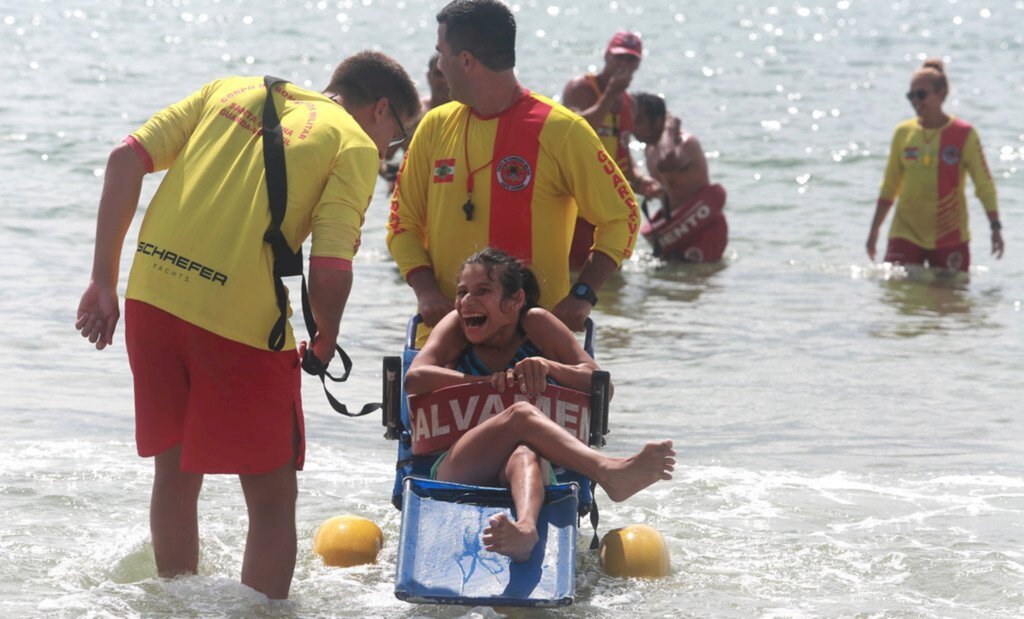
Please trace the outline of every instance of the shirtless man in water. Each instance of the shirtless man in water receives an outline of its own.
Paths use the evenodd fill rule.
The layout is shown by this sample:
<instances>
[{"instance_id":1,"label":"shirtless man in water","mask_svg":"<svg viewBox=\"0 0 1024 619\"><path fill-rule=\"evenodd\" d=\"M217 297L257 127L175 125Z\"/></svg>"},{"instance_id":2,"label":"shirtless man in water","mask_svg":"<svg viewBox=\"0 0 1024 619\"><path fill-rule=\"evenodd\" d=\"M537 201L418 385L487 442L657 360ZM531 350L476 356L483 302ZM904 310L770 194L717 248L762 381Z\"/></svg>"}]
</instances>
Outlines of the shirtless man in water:
<instances>
[{"instance_id":1,"label":"shirtless man in water","mask_svg":"<svg viewBox=\"0 0 1024 619\"><path fill-rule=\"evenodd\" d=\"M707 164L703 150L696 136L682 129L681 119L667 114L664 98L648 93L635 93L634 137L646 145L645 154L648 171L661 185L672 205L682 205L701 189L710 183Z\"/></svg>"},{"instance_id":2,"label":"shirtless man in water","mask_svg":"<svg viewBox=\"0 0 1024 619\"><path fill-rule=\"evenodd\" d=\"M680 118L668 114L663 97L649 93L634 93L634 137L645 145L646 164L650 174L660 184L665 202L673 208L682 207L710 184L708 167L704 152L696 136L683 129ZM701 262L719 260L727 242L728 230L724 215L718 214L711 217L693 246L699 248L698 252L687 251L681 255L688 261Z\"/></svg>"}]
</instances>

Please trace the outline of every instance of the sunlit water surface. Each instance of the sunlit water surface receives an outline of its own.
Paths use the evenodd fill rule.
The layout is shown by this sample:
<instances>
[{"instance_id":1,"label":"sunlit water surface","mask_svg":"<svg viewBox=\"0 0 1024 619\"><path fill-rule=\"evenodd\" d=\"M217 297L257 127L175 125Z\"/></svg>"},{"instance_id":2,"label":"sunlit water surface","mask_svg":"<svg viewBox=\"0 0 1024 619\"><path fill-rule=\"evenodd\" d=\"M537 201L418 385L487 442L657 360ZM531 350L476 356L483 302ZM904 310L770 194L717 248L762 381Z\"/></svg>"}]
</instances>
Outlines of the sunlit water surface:
<instances>
[{"instance_id":1,"label":"sunlit water surface","mask_svg":"<svg viewBox=\"0 0 1024 619\"><path fill-rule=\"evenodd\" d=\"M1015 617L1024 614L1024 455L1022 424L1024 237L1020 208L1024 130L1019 115L1024 86L1024 2L1015 0L769 2L527 1L515 2L519 26L519 76L533 90L557 96L569 77L600 65L605 40L620 26L640 30L649 52L632 87L660 92L708 151L713 177L729 190L730 246L724 265L691 267L658 263L645 244L600 293L598 355L617 385L608 453L625 455L653 437L673 438L680 454L677 477L619 505L603 500L602 529L643 521L661 530L671 547L673 574L660 582L607 578L581 535L576 604L557 616L892 616ZM0 471L0 616L527 616L507 609L414 606L392 597L399 515L388 503L395 456L376 419L345 420L330 412L312 379L304 384L309 445L307 470L300 475L299 559L289 603L273 604L237 583L247 520L235 478L208 477L201 500L201 575L167 582L156 578L147 520L151 464L134 453L131 384L122 336L103 354L90 349L71 328L76 304L90 267L96 205L108 150L153 112L217 76L269 72L320 89L338 60L365 47L378 48L400 59L425 89L424 64L434 45L437 2L348 1L263 3L234 1L58 2L35 0L0 7L0 75L8 95L0 99L0 260L3 362ZM912 113L902 96L912 70L929 54L945 55L953 89L947 108L977 125L1001 197L1008 255L1000 262L989 257L981 207L971 196L973 262L968 282L871 264L862 250L893 126ZM379 397L380 356L397 352L413 301L383 243L386 198L378 185L356 266L356 285L342 326L345 345L358 366L343 398L357 404ZM380 524L388 541L377 565L345 570L323 568L311 550L311 536L323 519L342 513L363 514ZM144 200L156 190L156 178L146 181Z\"/></svg>"}]
</instances>

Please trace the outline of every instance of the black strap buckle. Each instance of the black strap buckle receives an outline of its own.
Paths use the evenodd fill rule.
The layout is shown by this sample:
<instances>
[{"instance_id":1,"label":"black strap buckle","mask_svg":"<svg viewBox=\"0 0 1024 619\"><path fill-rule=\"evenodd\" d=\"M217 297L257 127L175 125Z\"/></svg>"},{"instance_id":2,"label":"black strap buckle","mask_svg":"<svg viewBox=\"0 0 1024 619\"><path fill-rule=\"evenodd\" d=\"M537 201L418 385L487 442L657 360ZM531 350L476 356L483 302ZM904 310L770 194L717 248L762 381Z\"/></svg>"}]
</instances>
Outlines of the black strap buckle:
<instances>
[{"instance_id":1,"label":"black strap buckle","mask_svg":"<svg viewBox=\"0 0 1024 619\"><path fill-rule=\"evenodd\" d=\"M381 403L368 403L363 405L359 412L353 413L348 410L347 406L335 398L328 390L326 386L326 380L329 379L333 382L339 383L347 380L352 370L353 364L350 358L340 345L336 345L335 349L343 365L344 373L340 376L334 376L328 372L328 364L324 364L314 353L311 345L306 347L301 363L303 370L307 373L320 378L329 403L336 412L348 417L360 417L381 409Z\"/></svg>"},{"instance_id":2,"label":"black strap buckle","mask_svg":"<svg viewBox=\"0 0 1024 619\"><path fill-rule=\"evenodd\" d=\"M648 209L648 198L645 197L641 203L640 208L653 227L654 221ZM656 235L652 233L652 252L655 257L659 257L662 249ZM666 211L661 214L666 216ZM667 199L666 204L667 206Z\"/></svg>"},{"instance_id":3,"label":"black strap buckle","mask_svg":"<svg viewBox=\"0 0 1024 619\"><path fill-rule=\"evenodd\" d=\"M597 484L592 480L590 481L591 489L591 502L590 520L593 530L593 536L590 545L590 550L596 550L600 548L600 537L598 533L599 520L600 520L596 490Z\"/></svg>"}]
</instances>

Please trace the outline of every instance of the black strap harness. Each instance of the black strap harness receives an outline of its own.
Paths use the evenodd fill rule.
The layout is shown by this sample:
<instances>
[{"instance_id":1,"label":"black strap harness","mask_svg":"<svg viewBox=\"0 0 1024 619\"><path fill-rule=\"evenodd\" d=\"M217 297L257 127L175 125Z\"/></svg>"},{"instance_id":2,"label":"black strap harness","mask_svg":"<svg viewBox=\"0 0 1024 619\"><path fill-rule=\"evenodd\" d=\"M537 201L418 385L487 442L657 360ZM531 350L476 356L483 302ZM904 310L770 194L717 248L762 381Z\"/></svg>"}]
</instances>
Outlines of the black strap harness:
<instances>
[{"instance_id":1,"label":"black strap harness","mask_svg":"<svg viewBox=\"0 0 1024 619\"><path fill-rule=\"evenodd\" d=\"M662 209L659 213L655 213L655 217L660 216L667 220L671 217L670 203L668 197L667 192L663 192L662 197ZM646 196L641 203L640 208L647 219L653 226L654 222L648 208L648 199ZM658 258L661 253L662 249L656 235L652 235L651 239L653 255Z\"/></svg>"},{"instance_id":2,"label":"black strap harness","mask_svg":"<svg viewBox=\"0 0 1024 619\"><path fill-rule=\"evenodd\" d=\"M287 207L287 185L283 133L273 99L273 86L287 81L268 75L263 78L266 86L266 98L262 115L263 128L262 141L271 222L263 238L270 245L274 260L273 270L275 294L279 315L268 336L268 348L279 352L284 346L286 339L288 303L287 290L282 281L284 277L302 276L301 289L303 315L309 337L315 337L318 330L309 301L303 266L302 247L293 252L281 230ZM326 381L343 382L347 380L352 370L352 361L339 344L335 346L345 372L338 378L327 372L327 366L316 357L310 344L305 351L302 361L302 370L321 379L328 402L336 412L349 417L359 417L380 409L381 403L366 403L358 413L352 413L326 389Z\"/></svg>"}]
</instances>

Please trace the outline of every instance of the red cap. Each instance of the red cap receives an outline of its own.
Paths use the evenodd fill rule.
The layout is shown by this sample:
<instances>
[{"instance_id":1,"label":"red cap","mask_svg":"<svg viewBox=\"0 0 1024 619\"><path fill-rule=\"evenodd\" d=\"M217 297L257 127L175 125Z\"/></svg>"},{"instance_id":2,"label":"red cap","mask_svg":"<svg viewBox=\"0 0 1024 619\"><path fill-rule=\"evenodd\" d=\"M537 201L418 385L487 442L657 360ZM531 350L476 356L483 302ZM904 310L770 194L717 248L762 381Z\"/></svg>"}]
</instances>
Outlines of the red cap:
<instances>
[{"instance_id":1,"label":"red cap","mask_svg":"<svg viewBox=\"0 0 1024 619\"><path fill-rule=\"evenodd\" d=\"M619 31L613 36L608 45L607 51L613 54L628 54L641 59L643 49L640 35L636 33L627 31Z\"/></svg>"}]
</instances>

